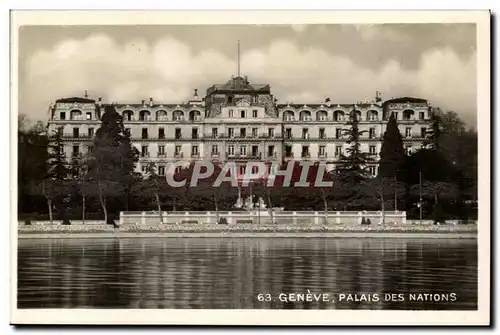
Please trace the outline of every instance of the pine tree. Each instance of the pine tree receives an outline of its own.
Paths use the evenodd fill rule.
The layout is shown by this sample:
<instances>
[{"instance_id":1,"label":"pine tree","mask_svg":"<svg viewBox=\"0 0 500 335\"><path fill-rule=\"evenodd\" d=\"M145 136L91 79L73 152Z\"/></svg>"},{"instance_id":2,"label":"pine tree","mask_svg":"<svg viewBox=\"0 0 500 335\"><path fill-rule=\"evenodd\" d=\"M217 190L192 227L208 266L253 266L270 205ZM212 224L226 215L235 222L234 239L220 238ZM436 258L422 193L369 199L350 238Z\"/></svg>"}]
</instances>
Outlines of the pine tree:
<instances>
[{"instance_id":1,"label":"pine tree","mask_svg":"<svg viewBox=\"0 0 500 335\"><path fill-rule=\"evenodd\" d=\"M350 114L347 124L350 128L343 131L344 135L348 137L346 142L349 146L346 150L347 155L342 154L339 159L336 169L339 174L344 177L355 183L359 182L367 177L367 168L366 164L372 162L373 160L370 155L361 151L361 145L360 141L361 137L366 131L359 130L359 122L356 111L354 107Z\"/></svg>"},{"instance_id":2,"label":"pine tree","mask_svg":"<svg viewBox=\"0 0 500 335\"><path fill-rule=\"evenodd\" d=\"M405 153L402 138L398 128L397 122L393 114L391 114L384 135L380 155L379 168L378 173L380 177L389 178L399 177L399 180L402 172L405 161L406 154Z\"/></svg>"},{"instance_id":3,"label":"pine tree","mask_svg":"<svg viewBox=\"0 0 500 335\"><path fill-rule=\"evenodd\" d=\"M122 118L116 111L114 105L107 105L101 118L101 126L96 132L94 140L94 147L89 166L89 174L91 179L95 185L95 190L104 213L105 221L108 222L107 198L110 196L117 196L128 190L134 175L135 164L138 160L139 153L136 149L132 147L129 133L125 131Z\"/></svg>"}]
</instances>

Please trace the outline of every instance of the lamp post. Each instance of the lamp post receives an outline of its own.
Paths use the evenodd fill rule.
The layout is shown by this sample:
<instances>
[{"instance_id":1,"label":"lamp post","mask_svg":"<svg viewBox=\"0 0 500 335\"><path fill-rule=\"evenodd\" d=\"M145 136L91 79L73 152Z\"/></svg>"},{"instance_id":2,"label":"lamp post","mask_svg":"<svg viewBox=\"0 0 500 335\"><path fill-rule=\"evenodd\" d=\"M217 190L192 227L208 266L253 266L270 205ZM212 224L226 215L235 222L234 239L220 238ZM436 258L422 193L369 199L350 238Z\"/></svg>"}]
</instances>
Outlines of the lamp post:
<instances>
[{"instance_id":1,"label":"lamp post","mask_svg":"<svg viewBox=\"0 0 500 335\"><path fill-rule=\"evenodd\" d=\"M419 200L420 218L420 225L422 225L422 218L423 214L422 203L422 173L423 172L419 171Z\"/></svg>"}]
</instances>

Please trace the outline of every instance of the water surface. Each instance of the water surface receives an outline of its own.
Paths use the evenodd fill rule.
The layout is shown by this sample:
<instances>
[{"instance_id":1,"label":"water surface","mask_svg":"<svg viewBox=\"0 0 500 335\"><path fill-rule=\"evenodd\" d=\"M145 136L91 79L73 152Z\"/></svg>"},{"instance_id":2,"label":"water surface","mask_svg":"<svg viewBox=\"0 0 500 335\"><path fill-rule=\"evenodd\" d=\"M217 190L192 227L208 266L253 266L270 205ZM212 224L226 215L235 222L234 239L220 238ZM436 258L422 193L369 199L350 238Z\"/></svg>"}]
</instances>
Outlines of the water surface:
<instances>
[{"instance_id":1,"label":"water surface","mask_svg":"<svg viewBox=\"0 0 500 335\"><path fill-rule=\"evenodd\" d=\"M454 240L450 239L425 240L369 238L365 239L345 238L233 238L118 238L114 239L20 239L18 253L18 308L134 308L253 309L257 308L278 309L433 309L468 310L477 309L477 243L475 239ZM294 297L296 293L305 294L309 291L315 295L326 294L330 301L283 301L283 297ZM419 294L432 293L449 301L410 301L410 294ZM386 301L383 293L400 294L397 298ZM345 294L343 301L339 301L339 294ZM376 295L380 298L373 302Z\"/></svg>"}]
</instances>

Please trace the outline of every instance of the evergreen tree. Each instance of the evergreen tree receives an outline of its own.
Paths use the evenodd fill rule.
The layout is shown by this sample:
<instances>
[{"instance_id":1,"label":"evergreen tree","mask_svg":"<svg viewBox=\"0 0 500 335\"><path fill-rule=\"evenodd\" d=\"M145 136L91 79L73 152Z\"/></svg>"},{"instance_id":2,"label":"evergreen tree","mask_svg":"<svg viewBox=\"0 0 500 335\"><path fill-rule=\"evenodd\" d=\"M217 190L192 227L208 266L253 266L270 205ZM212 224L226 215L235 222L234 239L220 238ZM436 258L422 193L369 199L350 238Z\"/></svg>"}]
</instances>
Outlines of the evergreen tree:
<instances>
[{"instance_id":1,"label":"evergreen tree","mask_svg":"<svg viewBox=\"0 0 500 335\"><path fill-rule=\"evenodd\" d=\"M62 219L65 220L64 216L66 209L66 203L68 193L67 186L67 182L70 175L70 170L67 163L64 151L63 135L62 128L60 128L55 131L53 136L49 139L47 162L47 173L45 178L41 182L42 193L45 197L47 202L49 213L49 219L52 223L53 219L52 210L54 206L58 207L62 215Z\"/></svg>"},{"instance_id":2,"label":"evergreen tree","mask_svg":"<svg viewBox=\"0 0 500 335\"><path fill-rule=\"evenodd\" d=\"M366 163L374 162L370 155L361 151L361 142L360 144L361 136L367 131L361 131L359 128L359 122L356 111L354 107L350 114L347 124L350 128L343 131L344 135L347 135L347 143L349 146L346 150L347 155L342 154L339 159L336 169L339 174L352 182L356 183L364 179L368 176Z\"/></svg>"},{"instance_id":3,"label":"evergreen tree","mask_svg":"<svg viewBox=\"0 0 500 335\"><path fill-rule=\"evenodd\" d=\"M109 196L118 196L129 189L131 181L134 176L134 168L139 156L138 150L132 147L129 134L125 131L122 118L116 111L114 105L107 105L101 118L101 126L96 132L94 140L94 147L89 164L89 176L94 184L96 193L104 213L105 221L109 221L107 205L107 200Z\"/></svg>"},{"instance_id":4,"label":"evergreen tree","mask_svg":"<svg viewBox=\"0 0 500 335\"><path fill-rule=\"evenodd\" d=\"M404 150L402 138L398 128L397 122L393 114L391 114L384 135L380 155L379 168L378 173L380 177L387 178L394 178L401 179L400 177L404 166L406 155Z\"/></svg>"}]
</instances>

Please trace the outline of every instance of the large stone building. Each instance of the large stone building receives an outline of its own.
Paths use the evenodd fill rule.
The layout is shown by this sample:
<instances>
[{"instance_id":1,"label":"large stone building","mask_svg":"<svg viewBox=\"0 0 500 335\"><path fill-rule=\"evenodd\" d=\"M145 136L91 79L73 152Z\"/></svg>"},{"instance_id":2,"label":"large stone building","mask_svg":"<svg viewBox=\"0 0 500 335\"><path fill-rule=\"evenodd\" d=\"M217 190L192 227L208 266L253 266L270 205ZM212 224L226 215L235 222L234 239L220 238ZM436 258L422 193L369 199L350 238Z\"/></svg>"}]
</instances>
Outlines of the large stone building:
<instances>
[{"instance_id":1,"label":"large stone building","mask_svg":"<svg viewBox=\"0 0 500 335\"><path fill-rule=\"evenodd\" d=\"M157 162L158 174L165 174L169 163L180 160L187 161L206 159L224 162L234 161L242 173L246 162L258 160L269 163L293 160L309 160L326 162L331 169L341 153L345 152L348 145L342 130L347 128L346 122L351 111L355 110L358 116L360 130L365 130L362 141L361 149L377 157L381 149L382 138L389 116L394 112L407 151L415 150L421 146L426 135L430 117L430 106L426 100L406 97L393 99L382 102L378 93L374 100L355 103L336 103L327 98L323 103L313 102L278 104L272 93L269 85L251 84L246 77L237 76L222 84L213 85L207 89L205 97L201 98L195 89L193 99L183 104L170 104L156 101L152 98L133 104L112 104L123 118L125 127L129 129L135 146L140 151L140 159L136 169L145 171L147 161ZM105 106L101 98L91 100L85 92L85 97L63 98L50 105L49 132L62 127L64 136L66 154L68 158L89 152L92 148L92 139L99 126L101 114ZM376 165L368 167L376 175Z\"/></svg>"}]
</instances>

